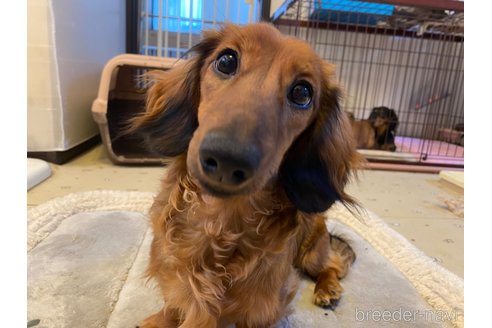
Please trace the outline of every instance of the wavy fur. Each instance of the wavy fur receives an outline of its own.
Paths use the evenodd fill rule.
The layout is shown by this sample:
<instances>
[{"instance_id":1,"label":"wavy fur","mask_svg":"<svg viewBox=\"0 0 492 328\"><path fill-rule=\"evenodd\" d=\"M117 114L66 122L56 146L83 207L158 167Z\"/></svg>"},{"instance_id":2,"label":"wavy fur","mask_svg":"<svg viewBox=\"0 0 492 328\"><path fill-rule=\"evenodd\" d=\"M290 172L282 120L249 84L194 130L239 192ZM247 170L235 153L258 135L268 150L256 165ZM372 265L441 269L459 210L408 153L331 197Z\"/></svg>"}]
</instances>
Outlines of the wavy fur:
<instances>
[{"instance_id":1,"label":"wavy fur","mask_svg":"<svg viewBox=\"0 0 492 328\"><path fill-rule=\"evenodd\" d=\"M163 73L158 73L148 93L147 111L132 122L132 129L143 131L152 148L169 159L169 168L150 212L154 236L147 275L158 282L165 302L164 308L144 321L140 327L224 327L234 323L238 327L274 327L282 317L290 313L289 304L297 291L299 269L317 281L313 302L322 307L334 306L343 291L339 282L356 256L346 243L329 235L322 213L337 200L349 205L355 201L343 191L350 175L360 160L355 150L348 121L339 108L339 89L333 78L333 68L322 61L304 42L281 35L272 25L257 24L243 27L227 25L221 31L206 33L202 42L193 49L194 58ZM251 177L241 184L217 193L213 190L220 187L221 182L211 181L204 170L201 150L206 137L217 131L236 142L241 151L235 150L234 157L247 153L251 144L262 155ZM303 111L294 108L285 99L292 82L300 78L313 84L313 106ZM225 78L214 70L214 61L223 49L235 49L239 55L240 68L235 76Z\"/></svg>"}]
</instances>

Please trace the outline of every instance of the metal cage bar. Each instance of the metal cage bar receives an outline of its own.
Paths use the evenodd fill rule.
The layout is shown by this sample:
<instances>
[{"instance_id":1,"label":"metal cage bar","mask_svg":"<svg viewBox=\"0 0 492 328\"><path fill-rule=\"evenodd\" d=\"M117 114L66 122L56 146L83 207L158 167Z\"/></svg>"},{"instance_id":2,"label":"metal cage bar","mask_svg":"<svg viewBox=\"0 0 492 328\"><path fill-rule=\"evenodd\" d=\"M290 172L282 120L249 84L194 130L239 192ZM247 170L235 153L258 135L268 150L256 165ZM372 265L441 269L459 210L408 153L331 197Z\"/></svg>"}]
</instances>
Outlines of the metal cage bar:
<instances>
[{"instance_id":1,"label":"metal cage bar","mask_svg":"<svg viewBox=\"0 0 492 328\"><path fill-rule=\"evenodd\" d=\"M180 58L184 56L189 48L199 42L203 30L217 28L227 22L232 23L243 24L256 22L259 17L259 5L257 0L189 0L185 1L173 0L130 0L140 2L139 11L140 24L138 24L139 45L138 49L140 54L163 57Z\"/></svg>"},{"instance_id":2,"label":"metal cage bar","mask_svg":"<svg viewBox=\"0 0 492 328\"><path fill-rule=\"evenodd\" d=\"M395 139L396 151L363 151L370 160L382 160L390 162L407 162L432 165L464 167L464 103L463 99L464 11L462 2L442 0L427 1L411 0L388 1L310 0L285 1L273 17L273 22L282 32L304 39L311 44L323 59L335 64L337 77L346 92L343 108L359 120L368 120L373 108L383 106L393 109L398 117Z\"/></svg>"}]
</instances>

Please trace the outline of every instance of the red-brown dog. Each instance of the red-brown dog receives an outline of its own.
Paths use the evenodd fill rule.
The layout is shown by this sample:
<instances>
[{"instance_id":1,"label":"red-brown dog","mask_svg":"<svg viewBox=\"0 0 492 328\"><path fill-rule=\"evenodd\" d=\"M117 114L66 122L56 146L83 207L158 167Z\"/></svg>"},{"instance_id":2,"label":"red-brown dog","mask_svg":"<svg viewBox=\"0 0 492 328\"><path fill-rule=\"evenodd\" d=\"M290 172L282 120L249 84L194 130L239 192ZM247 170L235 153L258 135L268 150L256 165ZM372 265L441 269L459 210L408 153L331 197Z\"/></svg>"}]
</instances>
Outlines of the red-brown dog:
<instances>
[{"instance_id":1,"label":"red-brown dog","mask_svg":"<svg viewBox=\"0 0 492 328\"><path fill-rule=\"evenodd\" d=\"M194 58L167 71L151 73L155 83L149 88L146 111L132 122L132 128L142 130L149 145L163 156L171 158L168 170L150 213L154 235L148 273L159 284L165 303L164 309L142 322L141 327L223 327L233 323L238 327L272 327L285 315L298 287L298 268L316 281L314 303L323 307L334 305L341 296L342 288L339 281L346 273L355 256L351 248L341 239L329 235L322 213L338 200L348 205L354 202L343 190L352 170L359 162L347 119L338 105L340 91L333 77L333 68L321 60L305 42L284 36L268 23L241 27L227 25L222 30L205 32L203 41L193 48Z\"/></svg>"}]
</instances>

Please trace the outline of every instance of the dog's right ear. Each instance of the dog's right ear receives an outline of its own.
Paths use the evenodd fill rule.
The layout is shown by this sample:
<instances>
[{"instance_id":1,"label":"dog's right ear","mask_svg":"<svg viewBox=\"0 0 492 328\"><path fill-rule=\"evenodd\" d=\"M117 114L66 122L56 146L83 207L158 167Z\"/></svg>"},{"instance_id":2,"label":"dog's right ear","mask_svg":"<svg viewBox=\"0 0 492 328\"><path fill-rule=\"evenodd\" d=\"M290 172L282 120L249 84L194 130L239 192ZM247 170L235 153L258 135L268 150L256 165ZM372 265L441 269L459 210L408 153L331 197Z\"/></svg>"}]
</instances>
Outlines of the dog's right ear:
<instances>
[{"instance_id":1,"label":"dog's right ear","mask_svg":"<svg viewBox=\"0 0 492 328\"><path fill-rule=\"evenodd\" d=\"M312 123L293 143L286 154L279 171L279 177L288 197L297 208L306 213L319 213L327 210L335 201L339 201L348 206L356 205L357 202L344 191L345 186L354 170L363 162L361 156L357 153L348 116L342 110L339 104L341 91L337 84L332 80L333 74L333 68L329 65L325 65L318 110Z\"/></svg>"},{"instance_id":2,"label":"dog's right ear","mask_svg":"<svg viewBox=\"0 0 492 328\"><path fill-rule=\"evenodd\" d=\"M189 52L194 55L191 59L178 63L167 71L151 71L145 74L144 78L149 80L151 85L147 91L146 107L144 112L130 120L127 132L136 133L142 136L149 150L162 157L175 157L187 151L188 145L198 124L197 113L200 100L200 74L205 60L216 47L220 39L220 32L214 31L207 31L200 43L191 48Z\"/></svg>"}]
</instances>

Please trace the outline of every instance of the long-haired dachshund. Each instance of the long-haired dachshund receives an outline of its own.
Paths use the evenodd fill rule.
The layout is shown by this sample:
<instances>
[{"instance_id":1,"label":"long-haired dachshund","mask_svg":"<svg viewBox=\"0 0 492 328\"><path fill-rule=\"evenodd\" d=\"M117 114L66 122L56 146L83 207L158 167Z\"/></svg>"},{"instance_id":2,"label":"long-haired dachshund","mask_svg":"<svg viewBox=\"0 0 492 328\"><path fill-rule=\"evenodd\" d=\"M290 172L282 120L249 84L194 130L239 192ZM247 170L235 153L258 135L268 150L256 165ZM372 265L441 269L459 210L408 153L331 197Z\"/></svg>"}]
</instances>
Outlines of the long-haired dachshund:
<instances>
[{"instance_id":1,"label":"long-haired dachshund","mask_svg":"<svg viewBox=\"0 0 492 328\"><path fill-rule=\"evenodd\" d=\"M372 110L368 119L372 124L374 128L376 133L375 138L376 143L375 144L377 149L387 150L392 151L396 151L395 138L396 129L399 123L398 118L394 110L384 106L374 107Z\"/></svg>"},{"instance_id":2,"label":"long-haired dachshund","mask_svg":"<svg viewBox=\"0 0 492 328\"><path fill-rule=\"evenodd\" d=\"M353 169L359 162L347 119L339 107L340 90L333 78L333 68L321 60L305 42L285 36L268 23L242 26L226 25L221 31L207 31L199 44L192 48L193 58L166 71L150 73L154 83L149 87L145 113L132 120L132 129L143 131L147 142L153 150L170 159L168 170L150 213L154 237L151 247L148 275L157 281L165 302L163 309L145 320L140 327L224 327L232 323L239 327L273 327L286 315L298 285L298 268L315 280L314 302L323 308L335 305L343 290L338 280L345 276L356 256L349 245L339 238L329 235L322 213L338 200L350 206L355 201L343 191Z\"/></svg>"}]
</instances>

